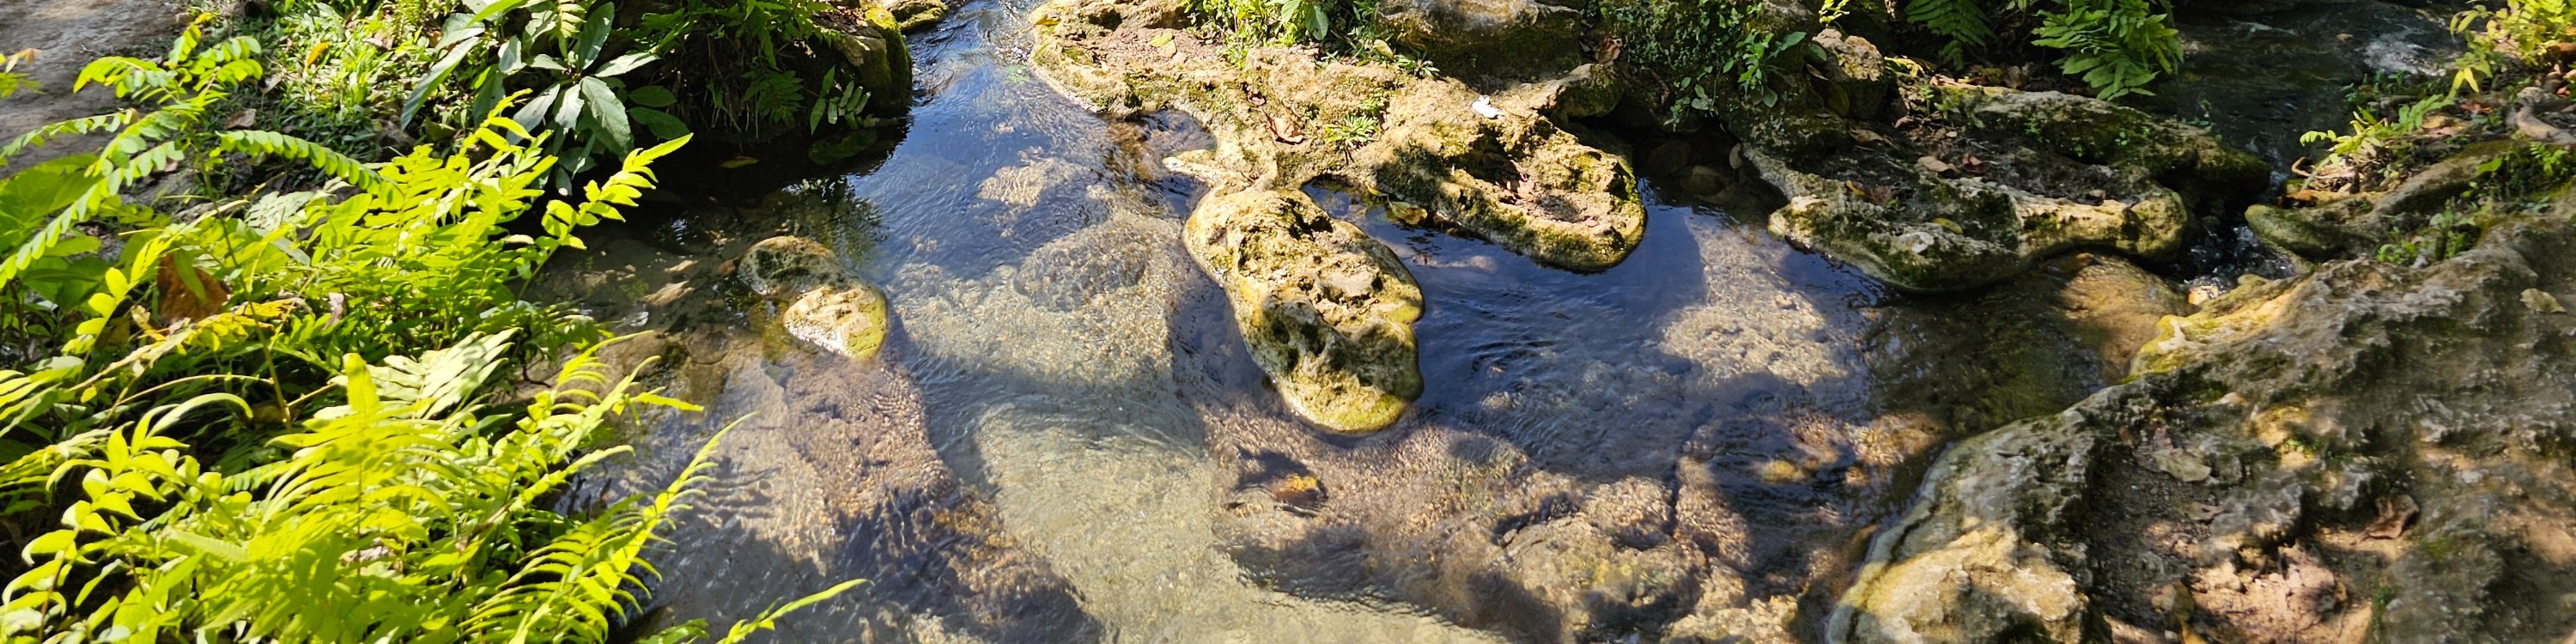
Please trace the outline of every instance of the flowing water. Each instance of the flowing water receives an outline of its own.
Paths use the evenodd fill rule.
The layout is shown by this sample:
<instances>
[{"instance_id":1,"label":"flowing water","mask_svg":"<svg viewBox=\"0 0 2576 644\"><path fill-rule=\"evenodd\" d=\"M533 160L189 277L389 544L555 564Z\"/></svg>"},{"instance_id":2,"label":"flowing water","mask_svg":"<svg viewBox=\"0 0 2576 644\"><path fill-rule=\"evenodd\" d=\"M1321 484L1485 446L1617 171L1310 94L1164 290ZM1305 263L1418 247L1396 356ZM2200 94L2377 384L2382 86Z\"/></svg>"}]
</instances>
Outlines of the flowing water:
<instances>
[{"instance_id":1,"label":"flowing water","mask_svg":"<svg viewBox=\"0 0 2576 644\"><path fill-rule=\"evenodd\" d=\"M783 621L778 641L1449 642L1505 639L1375 593L1318 591L1277 570L1252 569L1228 536L1237 454L1274 449L1307 456L1327 484L1407 490L1446 469L1409 462L1409 446L1438 437L1452 460L1475 461L1471 442L1519 455L1530 469L1580 493L1633 481L1668 486L1683 458L1714 474L1749 547L1729 565L1756 597L1797 598L1813 613L1848 576L1852 547L1908 493L1907 473L1946 439L2068 404L2118 372L2044 296L2064 280L1990 296L1907 298L1766 234L1757 215L1658 196L1643 245L1621 266L1593 275L1547 269L1481 241L1400 226L1352 199L1315 188L1319 201L1394 248L1421 283L1428 305L1418 328L1426 393L1404 422L1371 438L1336 438L1302 425L1268 392L1232 326L1223 296L1183 255L1179 224L1203 187L1159 168L1163 155L1213 144L1183 116L1108 122L1053 92L1025 66L1028 0L981 0L913 41L921 93L904 132L884 158L859 171L791 182L776 161L675 180L717 187L593 237L598 253L559 262L552 289L625 327L676 330L618 351L670 356L656 383L708 410L664 415L636 431L637 455L601 466L569 504L584 505L662 486L718 429L744 418L718 446L705 494L671 526L648 625L705 617L720 624L851 577L871 584ZM768 306L723 287L719 266L751 241L778 233L802 234L842 250L856 272L888 293L895 327L880 358L859 363L820 355L770 330ZM1337 494L1335 503L1396 503L1364 491Z\"/></svg>"}]
</instances>

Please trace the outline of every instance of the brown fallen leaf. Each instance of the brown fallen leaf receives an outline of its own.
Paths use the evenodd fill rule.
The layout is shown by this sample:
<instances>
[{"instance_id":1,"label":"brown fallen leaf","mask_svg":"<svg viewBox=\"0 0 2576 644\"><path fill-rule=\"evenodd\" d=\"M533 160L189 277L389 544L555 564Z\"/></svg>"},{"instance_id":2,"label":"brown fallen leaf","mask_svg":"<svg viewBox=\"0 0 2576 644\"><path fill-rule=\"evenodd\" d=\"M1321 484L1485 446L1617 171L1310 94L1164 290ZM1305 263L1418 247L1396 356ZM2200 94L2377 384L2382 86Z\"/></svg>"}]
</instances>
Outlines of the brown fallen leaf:
<instances>
[{"instance_id":1,"label":"brown fallen leaf","mask_svg":"<svg viewBox=\"0 0 2576 644\"><path fill-rule=\"evenodd\" d=\"M246 108L223 123L226 130L236 130L249 128L256 124L257 113L255 108Z\"/></svg>"},{"instance_id":2,"label":"brown fallen leaf","mask_svg":"<svg viewBox=\"0 0 2576 644\"><path fill-rule=\"evenodd\" d=\"M1889 141L1885 137L1873 131L1866 129L1854 129L1853 136L1856 143L1865 144L1887 143Z\"/></svg>"},{"instance_id":3,"label":"brown fallen leaf","mask_svg":"<svg viewBox=\"0 0 2576 644\"><path fill-rule=\"evenodd\" d=\"M1976 175L1984 175L1987 170L1987 164L1981 159L1971 154L1964 154L1958 166L1965 172Z\"/></svg>"},{"instance_id":4,"label":"brown fallen leaf","mask_svg":"<svg viewBox=\"0 0 2576 644\"><path fill-rule=\"evenodd\" d=\"M1304 143L1306 138L1300 127L1293 119L1281 115L1273 114L1268 117L1269 128L1279 142L1295 145Z\"/></svg>"},{"instance_id":5,"label":"brown fallen leaf","mask_svg":"<svg viewBox=\"0 0 2576 644\"><path fill-rule=\"evenodd\" d=\"M192 265L183 266L166 256L161 259L155 282L161 295L157 312L159 319L170 321L203 319L223 310L231 295L230 289L212 275Z\"/></svg>"},{"instance_id":6,"label":"brown fallen leaf","mask_svg":"<svg viewBox=\"0 0 2576 644\"><path fill-rule=\"evenodd\" d=\"M1924 169L1933 173L1946 176L1956 172L1956 167L1934 156L1926 155L1917 159L1917 164Z\"/></svg>"}]
</instances>

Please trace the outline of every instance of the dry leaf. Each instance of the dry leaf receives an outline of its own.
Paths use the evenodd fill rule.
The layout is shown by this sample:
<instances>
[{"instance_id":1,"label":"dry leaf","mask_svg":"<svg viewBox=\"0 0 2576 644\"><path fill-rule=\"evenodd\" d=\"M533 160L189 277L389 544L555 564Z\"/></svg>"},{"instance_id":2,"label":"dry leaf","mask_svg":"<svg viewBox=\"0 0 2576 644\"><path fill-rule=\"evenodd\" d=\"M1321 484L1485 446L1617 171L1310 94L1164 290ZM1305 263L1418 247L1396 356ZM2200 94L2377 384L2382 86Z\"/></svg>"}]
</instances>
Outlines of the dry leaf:
<instances>
[{"instance_id":1,"label":"dry leaf","mask_svg":"<svg viewBox=\"0 0 2576 644\"><path fill-rule=\"evenodd\" d=\"M246 108L225 122L224 127L230 130L236 130L250 128L256 123L257 114L255 108Z\"/></svg>"},{"instance_id":2,"label":"dry leaf","mask_svg":"<svg viewBox=\"0 0 2576 644\"><path fill-rule=\"evenodd\" d=\"M1933 173L1946 176L1956 172L1956 167L1934 156L1926 155L1917 159L1917 164L1924 169Z\"/></svg>"},{"instance_id":3,"label":"dry leaf","mask_svg":"<svg viewBox=\"0 0 2576 644\"><path fill-rule=\"evenodd\" d=\"M165 321L202 319L222 311L231 294L230 290L212 275L194 266L181 266L173 258L164 256L161 261L155 282L161 295L158 316Z\"/></svg>"},{"instance_id":4,"label":"dry leaf","mask_svg":"<svg viewBox=\"0 0 2576 644\"><path fill-rule=\"evenodd\" d=\"M1268 122L1272 133L1279 142L1290 144L1302 144L1306 139L1301 129L1295 121L1288 117L1274 114L1268 117Z\"/></svg>"}]
</instances>

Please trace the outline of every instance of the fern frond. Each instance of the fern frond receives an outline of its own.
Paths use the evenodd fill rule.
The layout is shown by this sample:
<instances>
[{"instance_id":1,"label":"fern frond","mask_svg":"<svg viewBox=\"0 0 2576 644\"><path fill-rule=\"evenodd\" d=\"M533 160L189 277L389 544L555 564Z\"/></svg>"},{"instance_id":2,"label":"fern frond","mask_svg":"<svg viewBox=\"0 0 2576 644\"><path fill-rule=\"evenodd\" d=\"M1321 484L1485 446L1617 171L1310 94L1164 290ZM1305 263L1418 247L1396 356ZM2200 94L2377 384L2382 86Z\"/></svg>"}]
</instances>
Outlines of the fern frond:
<instances>
[{"instance_id":1,"label":"fern frond","mask_svg":"<svg viewBox=\"0 0 2576 644\"><path fill-rule=\"evenodd\" d=\"M307 162L316 168L370 192L383 192L390 186L386 178L357 160L320 144L285 134L261 130L224 131L217 135L221 143L220 149L256 155L280 156Z\"/></svg>"},{"instance_id":2,"label":"fern frond","mask_svg":"<svg viewBox=\"0 0 2576 644\"><path fill-rule=\"evenodd\" d=\"M1939 35L1970 47L1985 47L1995 36L1984 9L1978 4L1979 0L1909 0L1905 6L1907 20L1922 26ZM1945 56L1955 53L1945 50Z\"/></svg>"},{"instance_id":3,"label":"fern frond","mask_svg":"<svg viewBox=\"0 0 2576 644\"><path fill-rule=\"evenodd\" d=\"M684 508L684 499L697 493L723 437L738 426L738 422L717 432L694 456L678 477L647 504L638 505L633 498L619 503L600 516L582 524L536 551L511 578L510 587L476 608L464 628L474 639L500 639L505 634L514 643L559 632L594 638L604 637L617 618L638 602L627 587L640 587L643 581L637 571L653 572L641 556L670 515Z\"/></svg>"},{"instance_id":4,"label":"fern frond","mask_svg":"<svg viewBox=\"0 0 2576 644\"><path fill-rule=\"evenodd\" d=\"M129 125L138 114L130 109L111 113L69 120L45 125L17 137L0 147L0 166L6 166L11 160L28 148L42 146L52 139L64 136L87 134L121 128Z\"/></svg>"}]
</instances>

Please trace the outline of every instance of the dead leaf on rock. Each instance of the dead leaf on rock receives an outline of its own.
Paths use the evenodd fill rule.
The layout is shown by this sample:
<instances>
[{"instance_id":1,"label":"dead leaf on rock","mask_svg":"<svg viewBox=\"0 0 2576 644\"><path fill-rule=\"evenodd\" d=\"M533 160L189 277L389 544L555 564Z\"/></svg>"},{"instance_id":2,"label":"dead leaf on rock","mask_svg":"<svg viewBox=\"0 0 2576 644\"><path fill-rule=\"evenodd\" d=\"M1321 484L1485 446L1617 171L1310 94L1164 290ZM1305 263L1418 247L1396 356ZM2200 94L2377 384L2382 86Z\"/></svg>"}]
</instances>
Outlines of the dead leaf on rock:
<instances>
[{"instance_id":1,"label":"dead leaf on rock","mask_svg":"<svg viewBox=\"0 0 2576 644\"><path fill-rule=\"evenodd\" d=\"M1269 127L1275 138L1280 142L1293 145L1305 142L1306 138L1301 129L1294 119L1281 115L1273 114L1268 117Z\"/></svg>"},{"instance_id":2,"label":"dead leaf on rock","mask_svg":"<svg viewBox=\"0 0 2576 644\"><path fill-rule=\"evenodd\" d=\"M1926 155L1917 159L1917 164L1924 169L1933 173L1946 176L1956 172L1956 167L1934 156Z\"/></svg>"}]
</instances>

